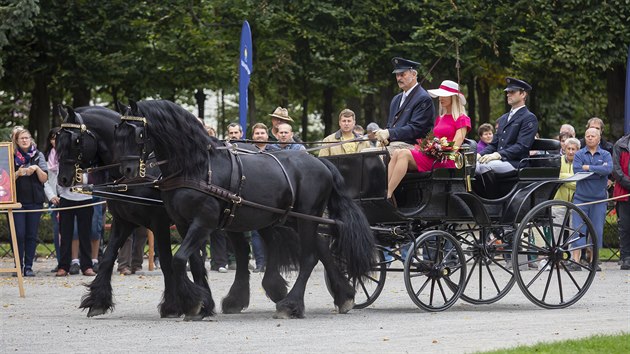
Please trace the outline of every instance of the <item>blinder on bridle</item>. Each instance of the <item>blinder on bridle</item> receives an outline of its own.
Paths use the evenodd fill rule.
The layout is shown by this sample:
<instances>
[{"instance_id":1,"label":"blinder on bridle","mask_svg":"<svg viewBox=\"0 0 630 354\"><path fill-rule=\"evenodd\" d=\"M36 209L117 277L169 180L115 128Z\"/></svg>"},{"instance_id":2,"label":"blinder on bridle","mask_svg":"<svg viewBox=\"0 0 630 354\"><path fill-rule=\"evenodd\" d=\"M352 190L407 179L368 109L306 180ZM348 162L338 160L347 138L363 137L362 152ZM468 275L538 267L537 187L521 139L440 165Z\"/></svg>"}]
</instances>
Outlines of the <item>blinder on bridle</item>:
<instances>
[{"instance_id":1,"label":"blinder on bridle","mask_svg":"<svg viewBox=\"0 0 630 354\"><path fill-rule=\"evenodd\" d=\"M86 165L91 166L91 160L85 161L83 160L84 156L89 154L94 156L96 153L96 145L94 145L93 151L90 151L84 146L85 142L84 136L86 134L92 137L96 143L96 137L87 127L83 122L81 115L75 112L77 123L71 123L65 122L60 125L60 130L56 133L56 137L64 133L70 134L70 141L74 143L70 145L70 150L77 153L70 155L73 156L77 155L76 160L73 160L66 155L67 158L61 162L74 164L75 172L74 181L81 184L83 171L82 166Z\"/></svg>"},{"instance_id":2,"label":"blinder on bridle","mask_svg":"<svg viewBox=\"0 0 630 354\"><path fill-rule=\"evenodd\" d=\"M146 148L148 142L147 133L146 135L147 122L146 118L142 117L122 115L121 119L121 123L116 125L115 129L117 129L124 124L131 126L134 130L134 139L136 144L142 148L141 156L133 155L128 155L120 157L120 161L131 160L139 160L139 177L146 177L146 161L148 158ZM134 124L136 123L142 123L142 125Z\"/></svg>"}]
</instances>

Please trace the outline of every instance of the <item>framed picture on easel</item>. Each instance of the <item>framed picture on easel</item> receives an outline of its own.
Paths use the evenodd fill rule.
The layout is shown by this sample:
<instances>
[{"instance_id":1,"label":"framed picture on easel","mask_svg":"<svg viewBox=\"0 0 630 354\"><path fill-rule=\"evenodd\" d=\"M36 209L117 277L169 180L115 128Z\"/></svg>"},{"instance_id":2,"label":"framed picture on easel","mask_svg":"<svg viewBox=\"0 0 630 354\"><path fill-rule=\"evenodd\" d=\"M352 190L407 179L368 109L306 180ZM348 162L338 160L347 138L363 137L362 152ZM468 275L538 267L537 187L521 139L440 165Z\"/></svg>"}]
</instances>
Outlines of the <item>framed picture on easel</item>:
<instances>
[{"instance_id":1,"label":"framed picture on easel","mask_svg":"<svg viewBox=\"0 0 630 354\"><path fill-rule=\"evenodd\" d=\"M0 142L0 204L12 204L17 202L16 196L14 171L13 164L13 144L9 142Z\"/></svg>"}]
</instances>

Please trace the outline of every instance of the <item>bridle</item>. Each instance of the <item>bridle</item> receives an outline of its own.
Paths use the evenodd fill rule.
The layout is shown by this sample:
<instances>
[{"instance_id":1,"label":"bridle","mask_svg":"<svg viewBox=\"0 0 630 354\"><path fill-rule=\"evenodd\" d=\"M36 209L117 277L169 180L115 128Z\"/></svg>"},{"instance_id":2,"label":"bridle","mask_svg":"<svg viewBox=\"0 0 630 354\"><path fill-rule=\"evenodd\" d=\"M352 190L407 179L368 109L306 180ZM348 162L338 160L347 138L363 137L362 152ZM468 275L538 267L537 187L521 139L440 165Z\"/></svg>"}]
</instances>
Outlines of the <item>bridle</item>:
<instances>
[{"instance_id":1,"label":"bridle","mask_svg":"<svg viewBox=\"0 0 630 354\"><path fill-rule=\"evenodd\" d=\"M83 161L84 154L87 150L84 146L86 134L92 137L96 144L96 137L93 132L88 129L79 113L75 113L77 123L69 123L65 122L61 124L60 129L57 133L57 137L63 132L70 134L71 142L76 140L78 147L78 151L76 155L77 156L76 160L69 159L65 159L61 162L73 164L75 169L74 182L81 184L83 171L82 166L91 166L94 162L93 160ZM70 147L71 151L75 151L74 144L70 143ZM96 156L96 146L95 144L93 156Z\"/></svg>"},{"instance_id":2,"label":"bridle","mask_svg":"<svg viewBox=\"0 0 630 354\"><path fill-rule=\"evenodd\" d=\"M120 161L139 160L139 177L145 178L146 174L146 163L148 156L146 147L149 141L146 134L147 126L147 121L145 117L129 116L125 115L121 117L121 123L116 125L115 129L117 129L123 125L129 125L134 129L135 141L137 145L141 147L142 151L140 156L134 155L127 155L120 157ZM135 124L133 123L142 123L142 125Z\"/></svg>"}]
</instances>

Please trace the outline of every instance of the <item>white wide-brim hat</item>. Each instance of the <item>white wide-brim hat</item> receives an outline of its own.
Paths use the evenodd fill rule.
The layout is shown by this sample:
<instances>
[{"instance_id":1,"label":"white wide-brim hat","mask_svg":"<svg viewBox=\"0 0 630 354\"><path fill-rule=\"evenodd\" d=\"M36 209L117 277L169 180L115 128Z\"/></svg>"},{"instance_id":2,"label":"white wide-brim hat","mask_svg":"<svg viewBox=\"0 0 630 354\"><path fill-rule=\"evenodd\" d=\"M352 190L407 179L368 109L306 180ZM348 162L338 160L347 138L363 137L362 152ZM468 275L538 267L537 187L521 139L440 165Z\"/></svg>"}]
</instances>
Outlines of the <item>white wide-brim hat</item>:
<instances>
[{"instance_id":1,"label":"white wide-brim hat","mask_svg":"<svg viewBox=\"0 0 630 354\"><path fill-rule=\"evenodd\" d=\"M466 105L466 101L465 97L459 90L459 85L452 81L448 80L444 80L438 89L433 89L427 90L431 97L445 97L457 95L463 105Z\"/></svg>"}]
</instances>

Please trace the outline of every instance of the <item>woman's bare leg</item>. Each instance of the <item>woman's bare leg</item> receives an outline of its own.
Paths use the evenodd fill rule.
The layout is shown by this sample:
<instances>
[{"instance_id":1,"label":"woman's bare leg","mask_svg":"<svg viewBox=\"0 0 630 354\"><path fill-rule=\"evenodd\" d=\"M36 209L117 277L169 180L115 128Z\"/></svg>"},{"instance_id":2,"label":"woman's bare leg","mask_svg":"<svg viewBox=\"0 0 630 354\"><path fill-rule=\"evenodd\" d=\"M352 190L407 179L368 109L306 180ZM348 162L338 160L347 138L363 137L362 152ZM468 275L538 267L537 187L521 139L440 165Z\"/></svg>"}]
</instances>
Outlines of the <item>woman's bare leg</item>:
<instances>
[{"instance_id":1,"label":"woman's bare leg","mask_svg":"<svg viewBox=\"0 0 630 354\"><path fill-rule=\"evenodd\" d=\"M418 168L413 157L410 150L406 149L400 149L402 150L397 150L394 156L396 156L396 162L387 174L391 173L391 176L388 180L388 185L387 198L391 198L395 189L396 189L408 170L413 170Z\"/></svg>"}]
</instances>

